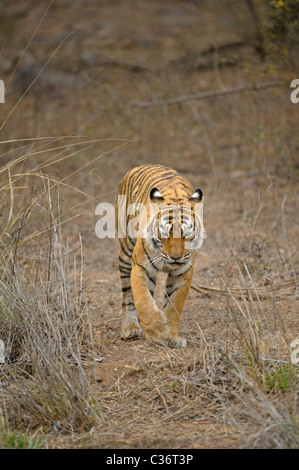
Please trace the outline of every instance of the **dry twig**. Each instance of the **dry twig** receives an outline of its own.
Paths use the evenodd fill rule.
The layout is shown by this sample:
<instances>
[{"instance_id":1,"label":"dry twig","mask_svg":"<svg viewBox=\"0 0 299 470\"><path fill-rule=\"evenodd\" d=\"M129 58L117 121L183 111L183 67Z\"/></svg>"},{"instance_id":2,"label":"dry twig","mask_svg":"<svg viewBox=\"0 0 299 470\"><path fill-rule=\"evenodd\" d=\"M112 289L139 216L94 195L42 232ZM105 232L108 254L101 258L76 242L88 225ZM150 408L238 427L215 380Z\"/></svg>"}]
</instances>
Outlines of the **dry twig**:
<instances>
[{"instance_id":1,"label":"dry twig","mask_svg":"<svg viewBox=\"0 0 299 470\"><path fill-rule=\"evenodd\" d=\"M262 298L267 298L272 296L273 291L283 291L284 295L289 295L289 289L296 289L296 281L292 279L283 281L274 285L258 287L250 288L241 288L243 287L231 288L228 292L227 288L223 288L211 286L207 286L195 284L191 286L195 291L202 293L216 294L221 295L226 294L232 294L236 297L248 296L252 296L254 299L258 296Z\"/></svg>"},{"instance_id":2,"label":"dry twig","mask_svg":"<svg viewBox=\"0 0 299 470\"><path fill-rule=\"evenodd\" d=\"M205 92L182 96L174 98L163 100L155 100L147 102L138 102L132 105L137 107L144 108L157 106L161 106L171 104L180 103L193 100L197 100L209 98L234 94L249 91L257 91L262 90L267 88L283 86L286 84L282 81L273 81L262 84L256 84L240 85L240 86L223 89L214 90Z\"/></svg>"}]
</instances>

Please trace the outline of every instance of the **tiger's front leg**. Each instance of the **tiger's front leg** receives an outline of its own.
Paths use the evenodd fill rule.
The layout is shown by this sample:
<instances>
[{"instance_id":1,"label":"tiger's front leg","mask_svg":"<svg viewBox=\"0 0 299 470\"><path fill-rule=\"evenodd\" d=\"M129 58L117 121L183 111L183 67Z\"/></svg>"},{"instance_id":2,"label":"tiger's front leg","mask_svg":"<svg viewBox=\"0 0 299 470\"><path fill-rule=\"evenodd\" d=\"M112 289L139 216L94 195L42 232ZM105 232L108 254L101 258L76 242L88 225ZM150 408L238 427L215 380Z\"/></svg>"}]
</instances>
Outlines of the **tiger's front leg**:
<instances>
[{"instance_id":1,"label":"tiger's front leg","mask_svg":"<svg viewBox=\"0 0 299 470\"><path fill-rule=\"evenodd\" d=\"M132 263L131 282L133 296L136 309L137 310L141 326L147 340L151 340L155 342L167 344L169 340L170 330L167 320L164 314L157 306L153 296L155 285L155 280L152 275L149 279L147 271L142 265Z\"/></svg>"},{"instance_id":2,"label":"tiger's front leg","mask_svg":"<svg viewBox=\"0 0 299 470\"><path fill-rule=\"evenodd\" d=\"M168 276L166 286L165 302L164 311L168 321L170 329L169 347L177 347L179 346L184 347L188 346L186 340L178 335L180 318L188 293L190 289L193 276L193 265L186 273L178 276L170 273Z\"/></svg>"},{"instance_id":3,"label":"tiger's front leg","mask_svg":"<svg viewBox=\"0 0 299 470\"><path fill-rule=\"evenodd\" d=\"M126 258L122 247L120 251L119 262L119 266L122 288L122 295L123 299L122 304L122 311L121 334L121 338L127 340L136 339L142 335L142 330L139 322L138 315L134 303L131 287L131 258Z\"/></svg>"}]
</instances>

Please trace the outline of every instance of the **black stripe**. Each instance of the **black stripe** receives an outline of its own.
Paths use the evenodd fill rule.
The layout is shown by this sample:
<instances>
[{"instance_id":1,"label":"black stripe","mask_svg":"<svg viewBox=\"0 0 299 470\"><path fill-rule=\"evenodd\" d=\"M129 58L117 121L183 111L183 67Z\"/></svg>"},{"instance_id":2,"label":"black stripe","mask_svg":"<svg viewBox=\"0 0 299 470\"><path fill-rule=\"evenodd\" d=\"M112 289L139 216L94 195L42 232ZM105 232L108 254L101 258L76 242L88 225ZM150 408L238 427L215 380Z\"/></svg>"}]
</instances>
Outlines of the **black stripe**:
<instances>
[{"instance_id":1,"label":"black stripe","mask_svg":"<svg viewBox=\"0 0 299 470\"><path fill-rule=\"evenodd\" d=\"M152 180L153 176L156 176L159 172L160 174L161 170L160 168L155 168L157 169L153 169L149 174L142 175L144 176L139 180L139 179L135 182L134 183L139 186L142 187L143 187L143 184L147 177L149 181L148 182L152 184L155 182L153 181ZM156 179L155 180L156 182Z\"/></svg>"},{"instance_id":2,"label":"black stripe","mask_svg":"<svg viewBox=\"0 0 299 470\"><path fill-rule=\"evenodd\" d=\"M149 167L147 167L142 171L140 172L133 182L138 188L138 186L142 187L144 181L148 176L147 172L149 171Z\"/></svg>"},{"instance_id":3,"label":"black stripe","mask_svg":"<svg viewBox=\"0 0 299 470\"><path fill-rule=\"evenodd\" d=\"M178 173L173 170L170 170L166 169L166 171L164 171L161 175L161 181L163 184L163 180L166 179L170 179L174 178L177 174Z\"/></svg>"},{"instance_id":4,"label":"black stripe","mask_svg":"<svg viewBox=\"0 0 299 470\"><path fill-rule=\"evenodd\" d=\"M166 289L168 289L172 287L173 287L174 283L170 284L166 284ZM174 280L175 282L175 279Z\"/></svg>"},{"instance_id":5,"label":"black stripe","mask_svg":"<svg viewBox=\"0 0 299 470\"><path fill-rule=\"evenodd\" d=\"M136 239L132 239L128 234L127 239L128 240L129 240L133 247L134 247L136 243Z\"/></svg>"},{"instance_id":6,"label":"black stripe","mask_svg":"<svg viewBox=\"0 0 299 470\"><path fill-rule=\"evenodd\" d=\"M168 296L170 297L171 295L179 289L179 287L175 287L171 292L167 292L166 290Z\"/></svg>"},{"instance_id":7,"label":"black stripe","mask_svg":"<svg viewBox=\"0 0 299 470\"><path fill-rule=\"evenodd\" d=\"M185 183L182 181L181 180L178 184L183 186L186 190L191 191L190 185L189 187L186 183ZM191 198L191 195L190 196Z\"/></svg>"},{"instance_id":8,"label":"black stripe","mask_svg":"<svg viewBox=\"0 0 299 470\"><path fill-rule=\"evenodd\" d=\"M132 251L129 250L129 253L125 250L123 244L122 245L121 243L120 248L125 255L129 258L133 257L132 256ZM127 249L127 246L126 247Z\"/></svg>"},{"instance_id":9,"label":"black stripe","mask_svg":"<svg viewBox=\"0 0 299 470\"><path fill-rule=\"evenodd\" d=\"M134 302L131 301L127 303L125 302L122 303L122 306L134 306L135 308L135 306Z\"/></svg>"},{"instance_id":10,"label":"black stripe","mask_svg":"<svg viewBox=\"0 0 299 470\"><path fill-rule=\"evenodd\" d=\"M119 256L119 262L120 262L127 266L131 267L131 263L128 262L121 258L123 257Z\"/></svg>"},{"instance_id":11,"label":"black stripe","mask_svg":"<svg viewBox=\"0 0 299 470\"><path fill-rule=\"evenodd\" d=\"M158 190L159 189L164 199L165 199L167 192L166 193L166 194L163 194L163 191L166 185L168 185L168 182L174 178L174 174L173 176L170 176L158 175L158 178L155 178L155 180L151 182L150 183L151 187L158 186L159 186Z\"/></svg>"},{"instance_id":12,"label":"black stripe","mask_svg":"<svg viewBox=\"0 0 299 470\"><path fill-rule=\"evenodd\" d=\"M187 270L186 268L186 271L185 271L181 273L176 275L174 270L172 273L172 276L177 278L185 274L192 268L192 263ZM178 271L180 268L177 268Z\"/></svg>"},{"instance_id":13,"label":"black stripe","mask_svg":"<svg viewBox=\"0 0 299 470\"><path fill-rule=\"evenodd\" d=\"M156 282L149 276L147 271L144 267L144 270L148 279L155 285L153 286L156 286Z\"/></svg>"},{"instance_id":14,"label":"black stripe","mask_svg":"<svg viewBox=\"0 0 299 470\"><path fill-rule=\"evenodd\" d=\"M144 251L147 257L150 262L151 266L156 270L158 270L158 269L154 264L147 251L145 247L145 243L143 238L142 240L142 243Z\"/></svg>"},{"instance_id":15,"label":"black stripe","mask_svg":"<svg viewBox=\"0 0 299 470\"><path fill-rule=\"evenodd\" d=\"M126 274L127 275L122 275L120 276L122 280L123 279L130 279L131 276Z\"/></svg>"},{"instance_id":16,"label":"black stripe","mask_svg":"<svg viewBox=\"0 0 299 470\"><path fill-rule=\"evenodd\" d=\"M147 171L148 171L149 167L147 166L143 166L145 167L141 167L140 170L136 176L136 172L134 176L133 174L132 176L134 179L134 183L137 184L138 184L139 181L143 174Z\"/></svg>"},{"instance_id":17,"label":"black stripe","mask_svg":"<svg viewBox=\"0 0 299 470\"><path fill-rule=\"evenodd\" d=\"M119 265L119 269L122 269L124 272L129 273L131 272L132 268L131 264L130 266L129 264L127 268L127 266L122 266L120 263Z\"/></svg>"},{"instance_id":18,"label":"black stripe","mask_svg":"<svg viewBox=\"0 0 299 470\"><path fill-rule=\"evenodd\" d=\"M168 223L166 222L172 223L173 221L173 215L169 214L169 216L165 216L163 213L163 216L161 220L161 222L165 222Z\"/></svg>"},{"instance_id":19,"label":"black stripe","mask_svg":"<svg viewBox=\"0 0 299 470\"><path fill-rule=\"evenodd\" d=\"M142 268L146 275L149 280L156 286L156 284L154 280L149 276L147 270L143 267L145 266L143 266L138 263L135 263L141 268Z\"/></svg>"},{"instance_id":20,"label":"black stripe","mask_svg":"<svg viewBox=\"0 0 299 470\"><path fill-rule=\"evenodd\" d=\"M124 287L122 287L122 292L126 292L130 290L131 290L131 284L130 286Z\"/></svg>"},{"instance_id":21,"label":"black stripe","mask_svg":"<svg viewBox=\"0 0 299 470\"><path fill-rule=\"evenodd\" d=\"M127 238L123 240L125 245L126 245L127 250L132 254L133 250L135 245L133 245L133 249L128 245L128 241L130 241L128 235ZM131 255L127 255L130 257L131 257Z\"/></svg>"},{"instance_id":22,"label":"black stripe","mask_svg":"<svg viewBox=\"0 0 299 470\"><path fill-rule=\"evenodd\" d=\"M155 248L159 247L158 246L158 244L155 238L152 238L152 241Z\"/></svg>"},{"instance_id":23,"label":"black stripe","mask_svg":"<svg viewBox=\"0 0 299 470\"><path fill-rule=\"evenodd\" d=\"M130 275L131 271L132 270L121 266L119 266L119 270L121 273L128 274Z\"/></svg>"}]
</instances>

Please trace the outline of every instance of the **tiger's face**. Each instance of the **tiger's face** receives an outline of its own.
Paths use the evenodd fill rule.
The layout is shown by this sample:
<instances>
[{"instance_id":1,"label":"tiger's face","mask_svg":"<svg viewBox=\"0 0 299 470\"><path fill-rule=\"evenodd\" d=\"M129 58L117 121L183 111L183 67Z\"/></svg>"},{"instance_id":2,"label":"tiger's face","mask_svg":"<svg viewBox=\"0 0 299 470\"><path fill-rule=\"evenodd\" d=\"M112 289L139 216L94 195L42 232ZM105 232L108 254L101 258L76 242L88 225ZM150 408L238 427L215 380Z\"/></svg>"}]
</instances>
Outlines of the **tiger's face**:
<instances>
[{"instance_id":1,"label":"tiger's face","mask_svg":"<svg viewBox=\"0 0 299 470\"><path fill-rule=\"evenodd\" d=\"M190 198L177 202L169 200L165 200L157 188L153 188L150 194L151 206L154 210L149 219L150 233L150 239L153 246L159 254L162 261L167 267L176 269L185 264L191 259L192 253L200 247L204 237L204 233L200 208L203 197L202 191L198 189Z\"/></svg>"}]
</instances>

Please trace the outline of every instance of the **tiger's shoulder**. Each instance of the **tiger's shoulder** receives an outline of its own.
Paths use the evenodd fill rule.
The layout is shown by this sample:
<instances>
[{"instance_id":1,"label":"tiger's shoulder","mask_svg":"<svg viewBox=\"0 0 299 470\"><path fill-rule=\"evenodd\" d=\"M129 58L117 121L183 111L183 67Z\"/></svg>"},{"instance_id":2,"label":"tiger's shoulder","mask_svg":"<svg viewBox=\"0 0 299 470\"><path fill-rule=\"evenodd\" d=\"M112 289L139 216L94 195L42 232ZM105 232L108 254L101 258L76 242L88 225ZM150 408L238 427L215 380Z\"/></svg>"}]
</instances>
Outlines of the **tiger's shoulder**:
<instances>
[{"instance_id":1,"label":"tiger's shoulder","mask_svg":"<svg viewBox=\"0 0 299 470\"><path fill-rule=\"evenodd\" d=\"M132 169L127 172L119 184L118 190L118 194L126 195L131 200L137 200L145 203L148 198L151 187L156 187L163 197L172 199L177 198L190 197L193 193L193 188L189 180L172 168L159 164L146 164Z\"/></svg>"}]
</instances>

